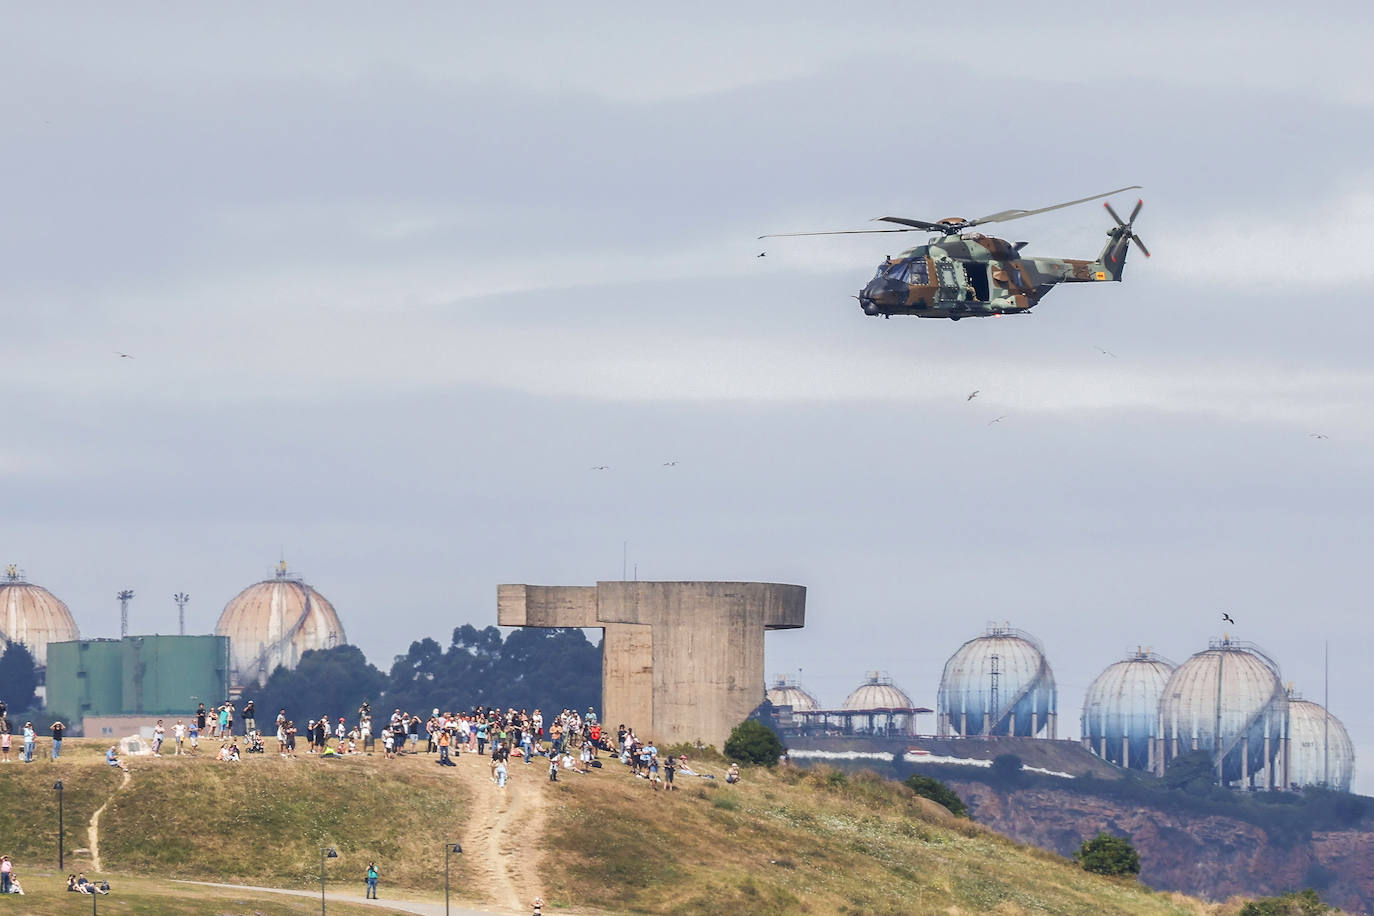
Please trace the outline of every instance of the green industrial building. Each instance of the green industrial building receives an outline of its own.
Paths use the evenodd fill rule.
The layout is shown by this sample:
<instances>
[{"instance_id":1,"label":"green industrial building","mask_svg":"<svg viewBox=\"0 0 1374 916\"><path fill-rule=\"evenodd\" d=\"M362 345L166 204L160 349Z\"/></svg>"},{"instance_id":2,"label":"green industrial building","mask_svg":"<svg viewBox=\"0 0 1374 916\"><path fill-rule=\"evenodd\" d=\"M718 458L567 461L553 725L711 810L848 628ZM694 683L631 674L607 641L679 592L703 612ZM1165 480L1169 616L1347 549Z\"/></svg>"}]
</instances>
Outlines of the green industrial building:
<instances>
[{"instance_id":1,"label":"green industrial building","mask_svg":"<svg viewBox=\"0 0 1374 916\"><path fill-rule=\"evenodd\" d=\"M89 717L132 715L186 715L203 701L208 707L229 697L229 637L220 636L168 636L131 636L120 639L94 639L49 643L46 679L46 707L56 715L73 724Z\"/></svg>"}]
</instances>

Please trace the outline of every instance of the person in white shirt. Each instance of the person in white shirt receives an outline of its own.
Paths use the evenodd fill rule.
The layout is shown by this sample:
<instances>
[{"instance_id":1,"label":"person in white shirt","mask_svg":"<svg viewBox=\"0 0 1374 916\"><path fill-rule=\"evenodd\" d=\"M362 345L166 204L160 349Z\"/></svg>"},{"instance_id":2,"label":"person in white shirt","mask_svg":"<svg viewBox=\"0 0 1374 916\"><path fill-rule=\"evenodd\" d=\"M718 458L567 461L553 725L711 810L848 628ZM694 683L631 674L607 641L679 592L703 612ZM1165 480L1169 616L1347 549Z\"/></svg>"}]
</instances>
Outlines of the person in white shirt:
<instances>
[{"instance_id":1,"label":"person in white shirt","mask_svg":"<svg viewBox=\"0 0 1374 916\"><path fill-rule=\"evenodd\" d=\"M159 719L154 727L153 744L153 756L159 758L162 756L160 750L165 738L165 729L163 724L163 720Z\"/></svg>"},{"instance_id":2,"label":"person in white shirt","mask_svg":"<svg viewBox=\"0 0 1374 916\"><path fill-rule=\"evenodd\" d=\"M173 735L176 746L176 755L184 755L184 744L186 736L186 727L182 721L178 720L173 729Z\"/></svg>"}]
</instances>

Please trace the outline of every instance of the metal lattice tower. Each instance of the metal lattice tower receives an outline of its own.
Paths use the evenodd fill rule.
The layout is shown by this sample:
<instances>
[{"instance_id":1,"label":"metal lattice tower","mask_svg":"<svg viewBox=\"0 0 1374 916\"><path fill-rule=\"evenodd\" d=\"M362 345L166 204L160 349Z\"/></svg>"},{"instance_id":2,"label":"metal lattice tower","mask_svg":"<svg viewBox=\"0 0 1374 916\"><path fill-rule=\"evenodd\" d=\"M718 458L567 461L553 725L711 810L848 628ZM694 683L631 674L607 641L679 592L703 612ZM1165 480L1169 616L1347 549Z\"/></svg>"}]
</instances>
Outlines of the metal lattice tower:
<instances>
[{"instance_id":1,"label":"metal lattice tower","mask_svg":"<svg viewBox=\"0 0 1374 916\"><path fill-rule=\"evenodd\" d=\"M133 590L121 590L116 596L121 605L121 638L127 637L128 633L128 602L133 599L135 594Z\"/></svg>"},{"instance_id":2,"label":"metal lattice tower","mask_svg":"<svg viewBox=\"0 0 1374 916\"><path fill-rule=\"evenodd\" d=\"M183 592L179 592L174 595L174 600L178 607L179 611L179 635L185 636L185 623L184 612L185 606L189 601L189 595Z\"/></svg>"},{"instance_id":3,"label":"metal lattice tower","mask_svg":"<svg viewBox=\"0 0 1374 916\"><path fill-rule=\"evenodd\" d=\"M1000 700L999 696L1000 680L1000 655L994 654L990 656L991 668L990 675L991 683L989 708L993 717L1000 715ZM991 734L993 728L997 727L997 720L989 723L987 734Z\"/></svg>"}]
</instances>

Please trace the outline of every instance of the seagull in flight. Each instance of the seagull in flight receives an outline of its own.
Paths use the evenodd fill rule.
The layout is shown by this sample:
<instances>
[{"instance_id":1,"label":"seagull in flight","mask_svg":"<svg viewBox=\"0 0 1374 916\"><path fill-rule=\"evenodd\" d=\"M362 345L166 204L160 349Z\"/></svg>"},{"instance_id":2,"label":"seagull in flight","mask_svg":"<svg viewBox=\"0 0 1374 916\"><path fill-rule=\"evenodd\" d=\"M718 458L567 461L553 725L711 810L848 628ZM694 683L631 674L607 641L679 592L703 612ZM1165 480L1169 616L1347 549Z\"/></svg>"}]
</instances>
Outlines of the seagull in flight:
<instances>
[{"instance_id":1,"label":"seagull in flight","mask_svg":"<svg viewBox=\"0 0 1374 916\"><path fill-rule=\"evenodd\" d=\"M1236 623L1232 617L1227 612L1223 612L1222 617L1223 621L1231 624L1236 626Z\"/></svg>"},{"instance_id":2,"label":"seagull in flight","mask_svg":"<svg viewBox=\"0 0 1374 916\"><path fill-rule=\"evenodd\" d=\"M119 351L115 351L117 356L124 358L133 359L134 357L130 354Z\"/></svg>"},{"instance_id":3,"label":"seagull in flight","mask_svg":"<svg viewBox=\"0 0 1374 916\"><path fill-rule=\"evenodd\" d=\"M761 258L766 257L766 251L758 254L756 257Z\"/></svg>"},{"instance_id":4,"label":"seagull in flight","mask_svg":"<svg viewBox=\"0 0 1374 916\"><path fill-rule=\"evenodd\" d=\"M973 390L966 398L966 402L974 399L980 394L980 390Z\"/></svg>"},{"instance_id":5,"label":"seagull in flight","mask_svg":"<svg viewBox=\"0 0 1374 916\"><path fill-rule=\"evenodd\" d=\"M990 421L986 424L990 426L999 422L1006 418L1003 416L999 416Z\"/></svg>"},{"instance_id":6,"label":"seagull in flight","mask_svg":"<svg viewBox=\"0 0 1374 916\"><path fill-rule=\"evenodd\" d=\"M1310 438L1323 439L1329 439L1328 435L1317 433L1310 434Z\"/></svg>"},{"instance_id":7,"label":"seagull in flight","mask_svg":"<svg viewBox=\"0 0 1374 916\"><path fill-rule=\"evenodd\" d=\"M594 466L589 469L596 471L606 470L610 469L610 466L601 465L599 466Z\"/></svg>"},{"instance_id":8,"label":"seagull in flight","mask_svg":"<svg viewBox=\"0 0 1374 916\"><path fill-rule=\"evenodd\" d=\"M1093 348L1102 354L1113 358L1117 358L1116 355L1112 352L1100 347L1094 346Z\"/></svg>"},{"instance_id":9,"label":"seagull in flight","mask_svg":"<svg viewBox=\"0 0 1374 916\"><path fill-rule=\"evenodd\" d=\"M663 464L664 467L674 467L678 465L679 461L677 460L672 460L666 461Z\"/></svg>"}]
</instances>

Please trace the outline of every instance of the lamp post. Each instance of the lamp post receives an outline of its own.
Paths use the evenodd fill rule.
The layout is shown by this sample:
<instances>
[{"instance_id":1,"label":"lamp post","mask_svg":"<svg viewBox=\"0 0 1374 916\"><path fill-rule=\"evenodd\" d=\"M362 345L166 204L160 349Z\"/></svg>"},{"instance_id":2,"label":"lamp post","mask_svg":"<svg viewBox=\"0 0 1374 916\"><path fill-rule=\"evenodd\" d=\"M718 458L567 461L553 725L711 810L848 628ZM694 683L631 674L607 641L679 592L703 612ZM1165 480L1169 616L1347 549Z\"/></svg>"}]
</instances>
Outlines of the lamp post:
<instances>
[{"instance_id":1,"label":"lamp post","mask_svg":"<svg viewBox=\"0 0 1374 916\"><path fill-rule=\"evenodd\" d=\"M61 780L57 780L53 787L58 795L59 819L59 840L58 844L59 862L59 871L64 870L64 848L63 805L63 784Z\"/></svg>"},{"instance_id":2,"label":"lamp post","mask_svg":"<svg viewBox=\"0 0 1374 916\"><path fill-rule=\"evenodd\" d=\"M449 916L449 892L450 888L449 873L450 853L462 853L462 849L460 843L445 843L445 916Z\"/></svg>"},{"instance_id":3,"label":"lamp post","mask_svg":"<svg viewBox=\"0 0 1374 916\"><path fill-rule=\"evenodd\" d=\"M325 882L325 863L327 858L338 858L338 853L333 847L321 847L321 908L322 916L326 913Z\"/></svg>"}]
</instances>

